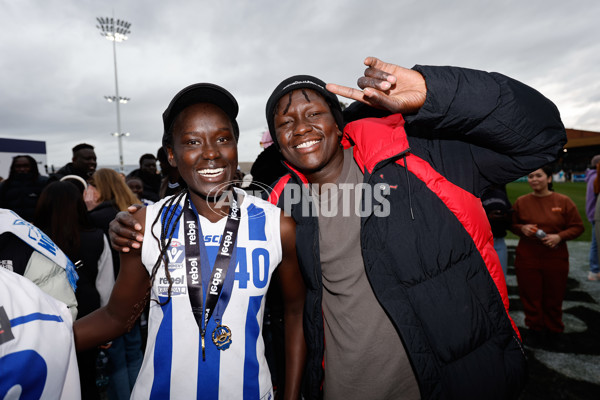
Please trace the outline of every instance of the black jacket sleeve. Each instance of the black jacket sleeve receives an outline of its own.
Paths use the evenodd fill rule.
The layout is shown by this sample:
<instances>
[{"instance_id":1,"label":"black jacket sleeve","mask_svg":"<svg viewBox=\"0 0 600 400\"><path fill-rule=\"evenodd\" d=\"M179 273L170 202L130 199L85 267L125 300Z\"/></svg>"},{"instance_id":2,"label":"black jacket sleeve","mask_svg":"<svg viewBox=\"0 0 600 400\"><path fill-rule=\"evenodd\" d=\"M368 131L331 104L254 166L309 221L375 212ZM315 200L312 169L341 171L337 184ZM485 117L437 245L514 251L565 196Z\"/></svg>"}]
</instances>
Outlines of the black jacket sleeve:
<instances>
[{"instance_id":1,"label":"black jacket sleeve","mask_svg":"<svg viewBox=\"0 0 600 400\"><path fill-rule=\"evenodd\" d=\"M405 116L407 134L414 139L410 142L414 152L427 158L438 171L455 183L478 195L489 183L506 184L544 165L556 160L566 141L566 133L556 106L537 91L515 80L500 74L454 67L417 66L413 68L424 76L427 84L427 97L424 105L416 115Z\"/></svg>"}]
</instances>

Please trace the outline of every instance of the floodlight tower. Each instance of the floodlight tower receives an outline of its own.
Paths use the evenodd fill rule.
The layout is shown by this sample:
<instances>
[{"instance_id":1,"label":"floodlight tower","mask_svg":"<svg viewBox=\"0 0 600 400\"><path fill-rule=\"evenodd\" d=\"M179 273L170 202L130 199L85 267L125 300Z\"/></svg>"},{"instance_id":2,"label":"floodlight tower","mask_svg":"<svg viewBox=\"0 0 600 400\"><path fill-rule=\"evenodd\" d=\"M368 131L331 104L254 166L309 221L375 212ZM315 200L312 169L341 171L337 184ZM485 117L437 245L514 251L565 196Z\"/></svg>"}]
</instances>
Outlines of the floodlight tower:
<instances>
[{"instance_id":1,"label":"floodlight tower","mask_svg":"<svg viewBox=\"0 0 600 400\"><path fill-rule=\"evenodd\" d=\"M122 143L122 136L129 136L129 133L125 134L121 132L120 113L120 104L129 102L130 98L123 97L119 97L117 66L116 43L124 41L128 39L129 30L131 23L118 19L116 20L112 17L105 17L107 18L98 17L97 19L98 25L95 26L100 30L100 34L113 43L114 72L115 78L115 96L104 96L107 101L116 103L117 121L117 132L110 134L118 137L120 172L124 172L124 167Z\"/></svg>"}]
</instances>

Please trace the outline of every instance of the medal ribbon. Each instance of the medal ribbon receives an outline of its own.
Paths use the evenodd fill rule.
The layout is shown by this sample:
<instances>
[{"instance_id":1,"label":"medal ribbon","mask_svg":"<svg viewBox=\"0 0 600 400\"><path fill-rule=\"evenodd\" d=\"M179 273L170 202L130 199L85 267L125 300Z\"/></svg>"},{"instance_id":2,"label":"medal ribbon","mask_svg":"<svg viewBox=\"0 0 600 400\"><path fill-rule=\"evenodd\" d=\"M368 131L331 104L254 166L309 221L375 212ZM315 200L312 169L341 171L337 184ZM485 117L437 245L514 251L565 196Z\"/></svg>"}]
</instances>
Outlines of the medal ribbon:
<instances>
[{"instance_id":1,"label":"medal ribbon","mask_svg":"<svg viewBox=\"0 0 600 400\"><path fill-rule=\"evenodd\" d=\"M218 308L215 318L220 316L228 303L233 285L233 274L228 274L229 266L235 271L237 245L236 241L240 220L240 210L234 191L234 196L222 236L214 265L211 274L206 247L204 243L200 222L194 207L188 196L186 199L187 207L184 207L184 216L185 254L188 291L193 313L201 332L203 359L205 359L205 351L204 340L207 325L214 311ZM203 292L207 294L203 305Z\"/></svg>"}]
</instances>

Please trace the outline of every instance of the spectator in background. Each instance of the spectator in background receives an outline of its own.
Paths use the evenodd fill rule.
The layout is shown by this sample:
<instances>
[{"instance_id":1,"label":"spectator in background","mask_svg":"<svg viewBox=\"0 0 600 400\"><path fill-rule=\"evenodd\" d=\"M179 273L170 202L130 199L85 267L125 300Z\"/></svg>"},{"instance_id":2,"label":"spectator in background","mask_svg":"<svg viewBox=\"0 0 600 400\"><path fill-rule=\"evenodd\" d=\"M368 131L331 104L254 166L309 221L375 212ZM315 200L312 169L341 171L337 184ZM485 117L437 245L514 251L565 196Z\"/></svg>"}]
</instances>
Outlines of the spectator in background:
<instances>
[{"instance_id":1,"label":"spectator in background","mask_svg":"<svg viewBox=\"0 0 600 400\"><path fill-rule=\"evenodd\" d=\"M252 183L249 188L249 190L259 191L263 189L264 186L268 186L274 183L279 178L288 172L283 163L283 158L277 146L272 146L273 142L272 138L268 130L263 133L260 143L264 150L258 155L251 168L250 174L252 175Z\"/></svg>"},{"instance_id":2,"label":"spectator in background","mask_svg":"<svg viewBox=\"0 0 600 400\"><path fill-rule=\"evenodd\" d=\"M595 221L594 217L598 195L600 192L600 188L599 175L597 169L600 168L600 155L595 155L592 159L589 167L586 171L585 179L586 185L586 215L592 226L592 236L589 256L590 268L588 275L588 280L592 281L596 281L600 280L600 267L598 255L598 248L595 227Z\"/></svg>"},{"instance_id":3,"label":"spectator in background","mask_svg":"<svg viewBox=\"0 0 600 400\"><path fill-rule=\"evenodd\" d=\"M126 184L138 199L142 204L146 206L154 204L154 202L143 197L143 193L144 189L144 185L141 179L136 177L127 177L126 180Z\"/></svg>"},{"instance_id":4,"label":"spectator in background","mask_svg":"<svg viewBox=\"0 0 600 400\"><path fill-rule=\"evenodd\" d=\"M161 181L161 177L157 172L156 161L157 161L154 155L148 153L141 156L139 160L139 168L131 172L127 177L128 178L135 177L140 178L144 185L143 197L152 201L159 201L159 192Z\"/></svg>"},{"instance_id":5,"label":"spectator in background","mask_svg":"<svg viewBox=\"0 0 600 400\"><path fill-rule=\"evenodd\" d=\"M500 260L505 279L506 279L508 258L506 243L505 244L506 231L511 228L512 218L512 207L507 195L506 190L504 185L492 185L484 191L481 198L482 203L491 226L494 242L494 248Z\"/></svg>"},{"instance_id":6,"label":"spectator in background","mask_svg":"<svg viewBox=\"0 0 600 400\"><path fill-rule=\"evenodd\" d=\"M565 293L569 268L569 255L566 241L574 239L582 234L584 230L583 223L574 203L569 197L554 192L552 188L552 170L549 165L531 172L528 176L528 182L534 192L519 197L513 205L514 210L512 231L521 237L516 250L515 266L519 292L525 314L525 323L530 330L525 342L532 346L537 346L544 343L555 345L564 329L562 318L562 305Z\"/></svg>"},{"instance_id":7,"label":"spectator in background","mask_svg":"<svg viewBox=\"0 0 600 400\"><path fill-rule=\"evenodd\" d=\"M129 206L133 204L139 204L139 200L126 184L121 176L114 170L105 168L101 168L95 172L90 181L90 185L94 186L98 195L97 200L97 205L90 210L89 214L92 221L93 225L103 230L106 235L108 232L108 225L114 218L119 211L126 211ZM117 251L113 251L114 276L117 277L119 270L119 259Z\"/></svg>"},{"instance_id":8,"label":"spectator in background","mask_svg":"<svg viewBox=\"0 0 600 400\"><path fill-rule=\"evenodd\" d=\"M78 307L78 319L81 318L107 303L114 283L114 278L110 248L102 230L93 227L87 212L86 207L80 192L74 184L67 182L53 182L46 187L42 193L35 212L35 225L50 237L54 242L75 264L79 277L75 294L77 299ZM79 368L82 399L99 399L99 393L96 386L96 362L97 352L95 348L87 351L78 353L77 357Z\"/></svg>"},{"instance_id":9,"label":"spectator in background","mask_svg":"<svg viewBox=\"0 0 600 400\"><path fill-rule=\"evenodd\" d=\"M169 164L166 152L163 147L160 147L157 152L157 156L160 166L162 179L159 191L159 197L162 198L175 194L188 186L181 177L177 168L173 167Z\"/></svg>"},{"instance_id":10,"label":"spectator in background","mask_svg":"<svg viewBox=\"0 0 600 400\"><path fill-rule=\"evenodd\" d=\"M86 143L81 143L72 148L72 161L61 168L57 172L51 176L51 179L58 180L66 175L78 175L87 181L95 171L97 166L97 159L93 146Z\"/></svg>"},{"instance_id":11,"label":"spectator in background","mask_svg":"<svg viewBox=\"0 0 600 400\"><path fill-rule=\"evenodd\" d=\"M109 372L108 393L110 400L125 400L129 399L142 363L143 356L142 349L142 340L139 320L133 324L132 330L113 340L111 345L107 350L109 361ZM139 203L138 199L125 183L121 175L112 169L101 168L95 172L89 183L94 186L98 193L99 204L89 212L90 218L95 226L103 230L107 234L109 224L119 211L126 211L128 206ZM120 269L120 259L117 251L111 250L115 281Z\"/></svg>"},{"instance_id":12,"label":"spectator in background","mask_svg":"<svg viewBox=\"0 0 600 400\"><path fill-rule=\"evenodd\" d=\"M0 184L0 208L10 209L14 211L27 221L32 221L39 196L48 182L48 177L41 176L38 169L37 163L34 158L28 155L19 155L14 157L10 167L9 177Z\"/></svg>"}]
</instances>

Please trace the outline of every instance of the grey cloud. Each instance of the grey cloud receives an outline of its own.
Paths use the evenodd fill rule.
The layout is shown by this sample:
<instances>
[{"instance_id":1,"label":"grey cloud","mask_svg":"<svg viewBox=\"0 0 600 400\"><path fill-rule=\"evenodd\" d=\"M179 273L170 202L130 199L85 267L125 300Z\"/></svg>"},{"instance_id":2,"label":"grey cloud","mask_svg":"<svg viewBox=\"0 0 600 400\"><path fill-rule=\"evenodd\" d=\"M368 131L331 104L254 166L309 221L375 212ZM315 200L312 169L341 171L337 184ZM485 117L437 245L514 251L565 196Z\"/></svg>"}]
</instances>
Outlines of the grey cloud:
<instances>
[{"instance_id":1,"label":"grey cloud","mask_svg":"<svg viewBox=\"0 0 600 400\"><path fill-rule=\"evenodd\" d=\"M117 129L114 105L104 102L103 95L114 95L112 44L100 36L95 26L97 16L109 16L114 8L115 16L132 22L130 40L117 46L120 95L132 98L131 102L122 106L122 129L132 133L124 142L125 163L135 164L141 153L156 151L162 131L161 114L173 95L186 85L201 81L217 82L232 91L240 103L239 123L241 127L240 161L252 161L260 150L258 142L265 127L264 105L272 89L283 79L293 74L309 73L328 81L353 86L364 69L362 61L368 54L408 67L417 64L456 65L504 73L535 87L558 104L568 127L600 131L598 116L600 43L600 31L596 19L600 12L600 2L591 0L574 2L548 1L398 1L305 1L301 2L266 0L251 2L239 0L224 2L192 1L133 1L23 0L18 2L0 1L0 23L12 37L0 39L0 136L47 140L49 162L59 166L69 160L71 146L84 140L95 144L101 164L117 164L117 140L109 134Z\"/></svg>"}]
</instances>

